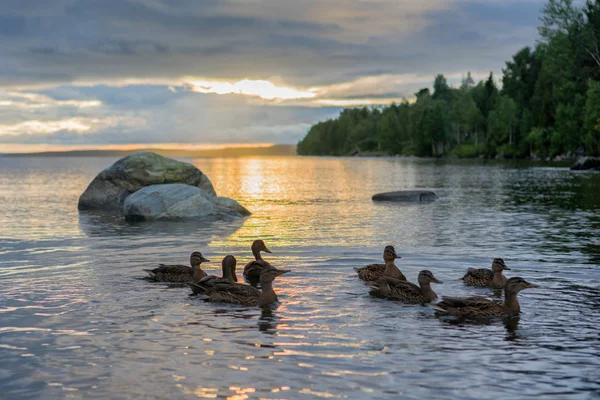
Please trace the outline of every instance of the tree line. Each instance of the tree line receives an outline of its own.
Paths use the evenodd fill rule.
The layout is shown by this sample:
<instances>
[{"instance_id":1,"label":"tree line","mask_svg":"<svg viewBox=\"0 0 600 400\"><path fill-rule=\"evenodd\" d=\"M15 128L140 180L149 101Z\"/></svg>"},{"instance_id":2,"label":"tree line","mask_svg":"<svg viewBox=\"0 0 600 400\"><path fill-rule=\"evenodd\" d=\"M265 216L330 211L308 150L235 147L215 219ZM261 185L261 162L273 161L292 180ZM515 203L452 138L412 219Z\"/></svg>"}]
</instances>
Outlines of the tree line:
<instances>
[{"instance_id":1,"label":"tree line","mask_svg":"<svg viewBox=\"0 0 600 400\"><path fill-rule=\"evenodd\" d=\"M502 70L502 85L499 89L491 72L487 80L476 83L468 72L459 88L450 87L443 75L436 75L432 93L428 87L415 93L416 101L405 101L385 107L345 108L337 118L315 124L298 144L297 153L303 155L347 155L357 151L382 153L392 155L438 156L452 154L464 157L484 156L492 157L501 155L508 158L538 157L543 158L573 154L600 155L600 0L588 0L584 6L576 7L571 0L550 0L542 10L539 41L534 48L526 47L517 52Z\"/></svg>"}]
</instances>

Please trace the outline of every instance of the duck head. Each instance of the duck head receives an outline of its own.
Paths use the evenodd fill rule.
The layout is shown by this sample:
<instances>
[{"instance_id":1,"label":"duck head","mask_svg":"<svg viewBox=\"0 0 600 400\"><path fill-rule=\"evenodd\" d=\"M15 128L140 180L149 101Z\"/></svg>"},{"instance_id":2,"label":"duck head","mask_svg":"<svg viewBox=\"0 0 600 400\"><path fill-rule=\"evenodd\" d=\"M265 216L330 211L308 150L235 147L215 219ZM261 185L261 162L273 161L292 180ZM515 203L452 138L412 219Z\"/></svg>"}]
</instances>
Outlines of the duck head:
<instances>
[{"instance_id":1,"label":"duck head","mask_svg":"<svg viewBox=\"0 0 600 400\"><path fill-rule=\"evenodd\" d=\"M500 271L507 270L511 270L505 264L504 260L501 258L497 258L493 260L492 265L492 271L495 273L502 272Z\"/></svg>"},{"instance_id":2,"label":"duck head","mask_svg":"<svg viewBox=\"0 0 600 400\"><path fill-rule=\"evenodd\" d=\"M223 278L232 280L233 282L237 282L236 269L237 259L232 255L228 255L223 258L222 263L222 274Z\"/></svg>"},{"instance_id":3,"label":"duck head","mask_svg":"<svg viewBox=\"0 0 600 400\"><path fill-rule=\"evenodd\" d=\"M290 270L284 270L273 267L269 267L264 269L263 269L260 274L260 280L261 286L263 286L271 284L275 278L286 273L290 272Z\"/></svg>"},{"instance_id":4,"label":"duck head","mask_svg":"<svg viewBox=\"0 0 600 400\"><path fill-rule=\"evenodd\" d=\"M386 263L392 261L392 262L396 259L398 259L402 257L398 256L393 246L389 245L385 247L383 255L383 258Z\"/></svg>"},{"instance_id":5,"label":"duck head","mask_svg":"<svg viewBox=\"0 0 600 400\"><path fill-rule=\"evenodd\" d=\"M209 262L211 261L207 259L199 252L193 252L190 257L190 265L194 266L198 266L203 262Z\"/></svg>"},{"instance_id":6,"label":"duck head","mask_svg":"<svg viewBox=\"0 0 600 400\"><path fill-rule=\"evenodd\" d=\"M437 279L430 270L424 270L419 273L418 278L418 282L420 286L429 285L427 284L434 283L441 283L439 284L443 283Z\"/></svg>"},{"instance_id":7,"label":"duck head","mask_svg":"<svg viewBox=\"0 0 600 400\"><path fill-rule=\"evenodd\" d=\"M268 253L272 253L266 246L263 240L259 239L254 241L251 247L253 255L258 259L259 257L260 259L260 252L262 251Z\"/></svg>"},{"instance_id":8,"label":"duck head","mask_svg":"<svg viewBox=\"0 0 600 400\"><path fill-rule=\"evenodd\" d=\"M531 284L520 277L513 277L507 280L505 288L506 296L515 295L519 292L524 289L532 288L536 288L539 286Z\"/></svg>"}]
</instances>

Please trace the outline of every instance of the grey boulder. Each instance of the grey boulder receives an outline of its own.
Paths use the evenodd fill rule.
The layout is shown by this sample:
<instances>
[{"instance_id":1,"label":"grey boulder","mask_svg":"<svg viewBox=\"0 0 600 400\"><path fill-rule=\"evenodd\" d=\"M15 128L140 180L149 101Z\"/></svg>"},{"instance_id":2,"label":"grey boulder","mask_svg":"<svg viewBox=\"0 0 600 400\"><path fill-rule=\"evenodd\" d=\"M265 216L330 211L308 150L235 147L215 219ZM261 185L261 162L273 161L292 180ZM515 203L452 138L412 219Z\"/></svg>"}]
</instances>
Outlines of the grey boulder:
<instances>
[{"instance_id":1,"label":"grey boulder","mask_svg":"<svg viewBox=\"0 0 600 400\"><path fill-rule=\"evenodd\" d=\"M79 198L78 209L83 210L110 210L119 211L123 209L123 204L126 198L133 193L145 187L158 184L181 183L197 187L203 189L208 196L217 196L214 188L208 177L197 168L191 164L164 157L152 152L141 152L132 154L119 160L96 176Z\"/></svg>"},{"instance_id":2,"label":"grey boulder","mask_svg":"<svg viewBox=\"0 0 600 400\"><path fill-rule=\"evenodd\" d=\"M600 157L582 157L577 160L577 162L569 169L574 170L600 170Z\"/></svg>"},{"instance_id":3,"label":"grey boulder","mask_svg":"<svg viewBox=\"0 0 600 400\"><path fill-rule=\"evenodd\" d=\"M376 194L372 198L373 201L379 201L402 202L429 202L434 201L438 198L435 193L431 191L413 190L406 190L402 191L388 192Z\"/></svg>"},{"instance_id":4,"label":"grey boulder","mask_svg":"<svg viewBox=\"0 0 600 400\"><path fill-rule=\"evenodd\" d=\"M209 194L204 190L194 186L183 184L162 184L149 186L141 189L132 194L125 199L123 210L126 219L131 221L146 220L167 220L188 219L212 217L217 219L228 218L238 218L247 216L251 213L236 201L225 197L217 197Z\"/></svg>"}]
</instances>

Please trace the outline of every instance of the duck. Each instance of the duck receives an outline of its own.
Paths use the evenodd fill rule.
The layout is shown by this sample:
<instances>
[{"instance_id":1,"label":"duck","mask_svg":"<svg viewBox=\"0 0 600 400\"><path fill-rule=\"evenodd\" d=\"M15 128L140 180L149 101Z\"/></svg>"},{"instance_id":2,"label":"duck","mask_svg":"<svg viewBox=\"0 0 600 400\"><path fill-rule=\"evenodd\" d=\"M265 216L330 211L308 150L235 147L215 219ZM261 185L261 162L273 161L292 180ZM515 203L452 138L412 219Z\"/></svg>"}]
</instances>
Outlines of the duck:
<instances>
[{"instance_id":1,"label":"duck","mask_svg":"<svg viewBox=\"0 0 600 400\"><path fill-rule=\"evenodd\" d=\"M392 245L389 245L384 248L383 257L385 264L371 264L364 267L354 269L358 274L359 279L368 282L376 281L384 277L391 277L402 281L406 281L406 278L394 263L394 259L400 259Z\"/></svg>"},{"instance_id":2,"label":"duck","mask_svg":"<svg viewBox=\"0 0 600 400\"><path fill-rule=\"evenodd\" d=\"M251 261L244 267L243 276L251 286L256 287L260 280L260 272L265 268L266 268L272 265L262 258L261 252L272 253L266 246L264 240L258 239L252 243L251 248L255 260Z\"/></svg>"},{"instance_id":3,"label":"duck","mask_svg":"<svg viewBox=\"0 0 600 400\"><path fill-rule=\"evenodd\" d=\"M180 283L198 281L207 276L206 272L201 269L202 262L211 262L207 259L199 252L193 252L190 257L190 261L191 267L183 265L173 265L159 264L159 267L151 270L149 269L144 269L149 275L151 279L163 282L182 282Z\"/></svg>"},{"instance_id":4,"label":"duck","mask_svg":"<svg viewBox=\"0 0 600 400\"><path fill-rule=\"evenodd\" d=\"M481 296L467 297L442 297L443 300L432 306L439 314L456 316L466 318L490 318L499 317L501 318L519 316L520 312L520 305L517 298L517 294L524 289L539 287L528 282L524 279L520 277L513 277L507 280L504 290L504 301L492 300Z\"/></svg>"},{"instance_id":5,"label":"duck","mask_svg":"<svg viewBox=\"0 0 600 400\"><path fill-rule=\"evenodd\" d=\"M418 276L418 280L419 286L409 282L389 277L384 277L375 283L369 294L376 297L386 298L392 300L398 300L405 303L412 304L421 304L430 302L438 297L431 287L430 283L443 283L435 277L431 271L427 270L421 270Z\"/></svg>"},{"instance_id":6,"label":"duck","mask_svg":"<svg viewBox=\"0 0 600 400\"><path fill-rule=\"evenodd\" d=\"M269 265L261 270L259 274L259 281L261 285L261 289L249 285L237 283L229 283L219 282L211 289L205 293L207 301L214 302L222 302L247 306L258 306L262 307L270 305L278 301L278 299L272 285L274 279L278 276L290 272L290 270L282 270Z\"/></svg>"},{"instance_id":7,"label":"duck","mask_svg":"<svg viewBox=\"0 0 600 400\"><path fill-rule=\"evenodd\" d=\"M503 270L511 270L505 264L504 260L501 258L495 258L492 262L491 270L486 268L477 269L471 268L468 269L466 274L461 278L467 286L487 287L497 289L501 289L505 286L507 279L503 274Z\"/></svg>"},{"instance_id":8,"label":"duck","mask_svg":"<svg viewBox=\"0 0 600 400\"><path fill-rule=\"evenodd\" d=\"M237 282L236 269L236 258L232 255L226 255L222 261L222 277L218 277L214 275L208 275L196 282L188 282L194 295L205 293L213 289L216 284L223 283L233 283Z\"/></svg>"}]
</instances>

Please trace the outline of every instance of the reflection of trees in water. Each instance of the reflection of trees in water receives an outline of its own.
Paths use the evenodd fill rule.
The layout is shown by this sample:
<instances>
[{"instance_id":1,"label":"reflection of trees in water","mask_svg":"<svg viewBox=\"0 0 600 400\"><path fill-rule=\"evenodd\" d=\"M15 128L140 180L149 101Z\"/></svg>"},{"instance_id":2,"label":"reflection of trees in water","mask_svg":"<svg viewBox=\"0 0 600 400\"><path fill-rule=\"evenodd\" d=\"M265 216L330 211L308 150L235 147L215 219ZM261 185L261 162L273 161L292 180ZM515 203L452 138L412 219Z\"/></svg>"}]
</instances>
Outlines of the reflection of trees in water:
<instances>
[{"instance_id":1,"label":"reflection of trees in water","mask_svg":"<svg viewBox=\"0 0 600 400\"><path fill-rule=\"evenodd\" d=\"M531 205L541 205L568 210L596 210L600 208L600 199L597 195L600 191L600 174L576 173L558 169L550 169L546 170L529 168L518 172L508 185L506 181L504 187L508 196L509 204L516 206ZM535 208L531 210L535 212Z\"/></svg>"},{"instance_id":2,"label":"reflection of trees in water","mask_svg":"<svg viewBox=\"0 0 600 400\"><path fill-rule=\"evenodd\" d=\"M583 253L589 256L590 262L594 264L600 264L600 242L596 243L591 243L583 245L581 248L582 253ZM598 232L598 230L595 231Z\"/></svg>"}]
</instances>

